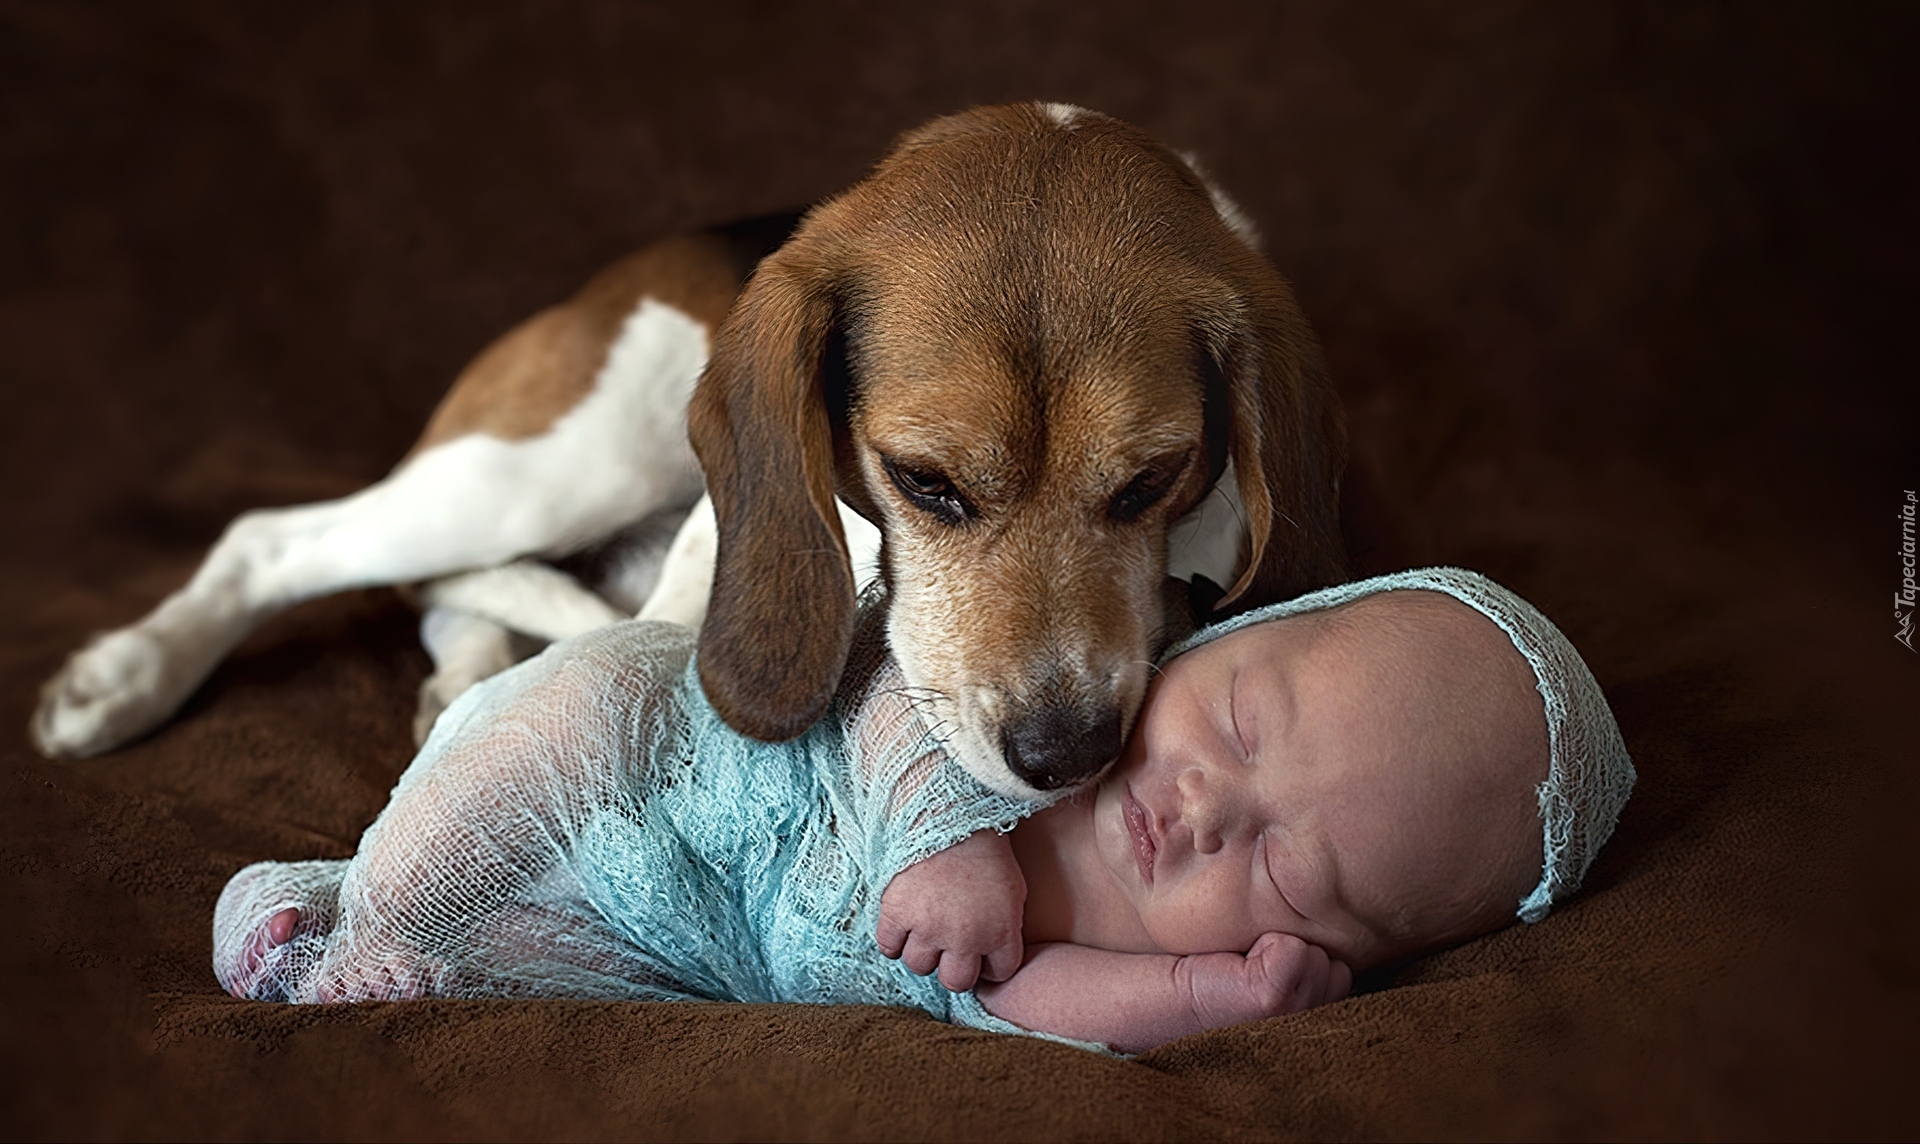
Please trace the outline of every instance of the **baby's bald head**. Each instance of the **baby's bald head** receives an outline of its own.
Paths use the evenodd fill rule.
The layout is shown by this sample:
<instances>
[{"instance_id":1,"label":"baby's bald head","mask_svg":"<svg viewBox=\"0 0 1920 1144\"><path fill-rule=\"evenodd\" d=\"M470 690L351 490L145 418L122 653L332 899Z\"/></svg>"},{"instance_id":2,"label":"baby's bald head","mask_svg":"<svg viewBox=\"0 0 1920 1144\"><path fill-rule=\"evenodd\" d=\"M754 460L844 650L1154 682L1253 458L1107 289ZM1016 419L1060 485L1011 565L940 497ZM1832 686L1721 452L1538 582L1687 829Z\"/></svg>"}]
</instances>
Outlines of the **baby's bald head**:
<instances>
[{"instance_id":1,"label":"baby's bald head","mask_svg":"<svg viewBox=\"0 0 1920 1144\"><path fill-rule=\"evenodd\" d=\"M1378 942L1364 959L1369 965L1395 960L1495 930L1512 921L1516 904L1541 877L1541 828L1536 791L1548 772L1549 743L1545 714L1533 671L1506 634L1474 609L1447 595L1428 591L1396 591L1367 596L1342 606L1273 622L1311 627L1310 663L1351 693L1355 758L1375 760L1362 780L1378 788L1363 796L1371 821L1352 821L1342 882L1350 906Z\"/></svg>"}]
</instances>

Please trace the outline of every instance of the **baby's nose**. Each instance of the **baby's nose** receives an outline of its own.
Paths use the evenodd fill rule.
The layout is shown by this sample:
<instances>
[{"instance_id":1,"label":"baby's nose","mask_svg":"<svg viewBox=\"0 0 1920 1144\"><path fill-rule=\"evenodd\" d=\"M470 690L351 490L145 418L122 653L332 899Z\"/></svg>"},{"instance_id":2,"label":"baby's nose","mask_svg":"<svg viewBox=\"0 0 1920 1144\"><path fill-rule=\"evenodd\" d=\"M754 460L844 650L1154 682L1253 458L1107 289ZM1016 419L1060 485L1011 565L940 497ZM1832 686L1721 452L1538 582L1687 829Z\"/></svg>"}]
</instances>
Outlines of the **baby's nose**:
<instances>
[{"instance_id":1,"label":"baby's nose","mask_svg":"<svg viewBox=\"0 0 1920 1144\"><path fill-rule=\"evenodd\" d=\"M1209 855L1217 852L1223 847L1231 806L1231 793L1219 779L1210 777L1199 768L1189 768L1178 777L1176 784L1181 796L1179 819L1192 833L1194 849L1199 853Z\"/></svg>"}]
</instances>

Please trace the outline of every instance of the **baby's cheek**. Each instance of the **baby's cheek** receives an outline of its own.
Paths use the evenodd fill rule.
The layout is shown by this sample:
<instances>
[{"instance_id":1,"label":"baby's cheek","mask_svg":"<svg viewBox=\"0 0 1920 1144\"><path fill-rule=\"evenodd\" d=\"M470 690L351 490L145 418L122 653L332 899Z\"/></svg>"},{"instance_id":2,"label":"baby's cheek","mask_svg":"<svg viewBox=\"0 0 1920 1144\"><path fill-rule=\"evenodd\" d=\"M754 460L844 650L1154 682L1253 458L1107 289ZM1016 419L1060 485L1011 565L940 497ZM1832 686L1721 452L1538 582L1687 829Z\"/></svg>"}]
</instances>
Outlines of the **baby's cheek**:
<instances>
[{"instance_id":1,"label":"baby's cheek","mask_svg":"<svg viewBox=\"0 0 1920 1144\"><path fill-rule=\"evenodd\" d=\"M1149 935L1158 946L1173 954L1189 954L1246 951L1266 929L1251 914L1246 895L1221 886L1197 885L1153 903L1143 917Z\"/></svg>"}]
</instances>

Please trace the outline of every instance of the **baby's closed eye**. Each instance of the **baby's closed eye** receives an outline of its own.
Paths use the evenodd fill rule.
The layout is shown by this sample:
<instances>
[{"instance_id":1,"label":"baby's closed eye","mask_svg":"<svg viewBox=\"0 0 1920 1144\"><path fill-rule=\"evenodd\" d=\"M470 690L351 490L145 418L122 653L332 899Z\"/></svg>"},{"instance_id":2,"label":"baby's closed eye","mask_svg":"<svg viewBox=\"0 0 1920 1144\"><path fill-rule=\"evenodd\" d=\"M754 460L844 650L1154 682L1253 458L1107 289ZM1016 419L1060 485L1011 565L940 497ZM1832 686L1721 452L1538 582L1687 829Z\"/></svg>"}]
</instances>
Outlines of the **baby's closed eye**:
<instances>
[{"instance_id":1,"label":"baby's closed eye","mask_svg":"<svg viewBox=\"0 0 1920 1144\"><path fill-rule=\"evenodd\" d=\"M1240 677L1236 675L1233 685L1228 688L1228 719L1243 762L1251 764L1254 758L1254 744L1248 733L1248 729L1243 720L1241 704L1237 702L1238 682Z\"/></svg>"},{"instance_id":2,"label":"baby's closed eye","mask_svg":"<svg viewBox=\"0 0 1920 1144\"><path fill-rule=\"evenodd\" d=\"M1278 909L1280 919L1295 923L1309 918L1321 903L1313 868L1302 862L1300 856L1287 846L1283 833L1278 828L1270 827L1259 835L1254 846L1253 875L1257 890L1264 894Z\"/></svg>"}]
</instances>

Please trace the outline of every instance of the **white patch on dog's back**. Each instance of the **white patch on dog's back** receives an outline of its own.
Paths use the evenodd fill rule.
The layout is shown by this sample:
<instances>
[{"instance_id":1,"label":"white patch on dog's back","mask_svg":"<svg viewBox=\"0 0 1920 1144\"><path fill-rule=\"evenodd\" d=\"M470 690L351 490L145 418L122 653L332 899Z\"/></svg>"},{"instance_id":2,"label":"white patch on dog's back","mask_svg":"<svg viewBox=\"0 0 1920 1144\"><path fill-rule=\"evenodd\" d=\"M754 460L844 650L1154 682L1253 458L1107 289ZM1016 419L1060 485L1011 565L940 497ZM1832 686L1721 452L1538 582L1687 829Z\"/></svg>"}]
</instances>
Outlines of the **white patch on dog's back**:
<instances>
[{"instance_id":1,"label":"white patch on dog's back","mask_svg":"<svg viewBox=\"0 0 1920 1144\"><path fill-rule=\"evenodd\" d=\"M553 463L575 469L575 481L565 487L569 493L598 505L605 521L596 521L581 541L590 541L663 506L691 505L703 487L698 463L686 436L686 411L696 382L711 352L707 326L679 309L645 297L625 321L588 398L556 422L547 436Z\"/></svg>"},{"instance_id":2,"label":"white patch on dog's back","mask_svg":"<svg viewBox=\"0 0 1920 1144\"><path fill-rule=\"evenodd\" d=\"M690 504L701 492L700 470L686 437L685 409L710 348L706 326L679 310L648 297L628 316L588 396L539 436L508 442L479 433L459 438L423 452L390 479L396 483L434 488L456 534L490 537L502 556L567 554L663 506Z\"/></svg>"}]
</instances>

